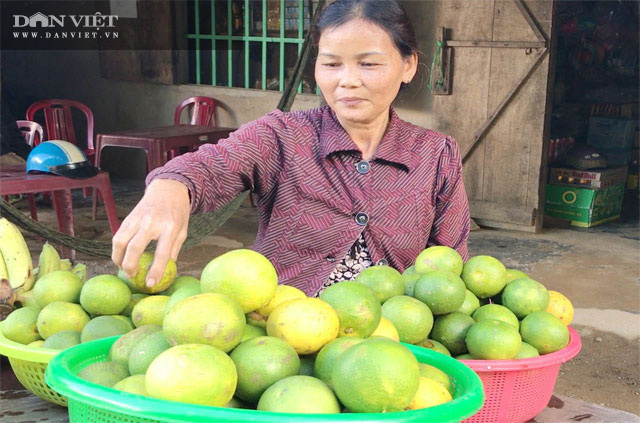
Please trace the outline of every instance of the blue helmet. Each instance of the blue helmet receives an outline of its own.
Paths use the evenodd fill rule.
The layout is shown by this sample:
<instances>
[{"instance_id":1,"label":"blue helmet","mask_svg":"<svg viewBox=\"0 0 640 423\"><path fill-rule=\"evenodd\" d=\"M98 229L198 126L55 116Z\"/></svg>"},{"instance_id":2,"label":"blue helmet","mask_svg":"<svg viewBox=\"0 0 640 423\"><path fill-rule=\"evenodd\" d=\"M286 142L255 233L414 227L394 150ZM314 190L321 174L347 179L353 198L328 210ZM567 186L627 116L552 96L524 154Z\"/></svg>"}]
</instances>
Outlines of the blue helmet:
<instances>
[{"instance_id":1,"label":"blue helmet","mask_svg":"<svg viewBox=\"0 0 640 423\"><path fill-rule=\"evenodd\" d=\"M41 172L50 173L71 178L88 178L97 175L100 170L93 166L79 148L70 142L58 140L53 140L44 142L34 147L27 158L26 168L27 172Z\"/></svg>"}]
</instances>

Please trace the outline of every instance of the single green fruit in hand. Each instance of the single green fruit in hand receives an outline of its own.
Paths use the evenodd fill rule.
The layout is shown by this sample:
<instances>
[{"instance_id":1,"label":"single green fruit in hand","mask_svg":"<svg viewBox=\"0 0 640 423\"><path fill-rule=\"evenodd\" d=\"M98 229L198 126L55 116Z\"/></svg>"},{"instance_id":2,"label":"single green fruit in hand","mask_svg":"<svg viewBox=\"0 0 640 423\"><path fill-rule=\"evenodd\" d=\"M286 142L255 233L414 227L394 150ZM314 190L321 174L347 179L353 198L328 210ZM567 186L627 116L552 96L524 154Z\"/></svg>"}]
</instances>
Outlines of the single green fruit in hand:
<instances>
[{"instance_id":1,"label":"single green fruit in hand","mask_svg":"<svg viewBox=\"0 0 640 423\"><path fill-rule=\"evenodd\" d=\"M170 259L165 268L162 278L152 287L147 287L146 282L148 271L154 260L154 253L146 252L142 254L139 261L136 275L129 279L130 281L135 288L141 292L148 293L158 293L169 288L174 281L177 273L177 267L174 260Z\"/></svg>"}]
</instances>

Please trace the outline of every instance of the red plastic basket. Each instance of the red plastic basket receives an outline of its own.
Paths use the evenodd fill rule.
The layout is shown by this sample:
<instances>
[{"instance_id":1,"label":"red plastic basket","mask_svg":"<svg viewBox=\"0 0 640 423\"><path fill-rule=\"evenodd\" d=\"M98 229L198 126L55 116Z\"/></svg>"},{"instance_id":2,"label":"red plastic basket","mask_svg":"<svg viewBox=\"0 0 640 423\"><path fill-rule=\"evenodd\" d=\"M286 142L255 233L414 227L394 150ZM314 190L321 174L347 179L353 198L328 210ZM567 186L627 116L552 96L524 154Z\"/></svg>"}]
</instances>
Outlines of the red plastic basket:
<instances>
[{"instance_id":1,"label":"red plastic basket","mask_svg":"<svg viewBox=\"0 0 640 423\"><path fill-rule=\"evenodd\" d=\"M578 354L582 345L580 337L573 328L569 328L570 336L570 342L564 349L545 355L533 358L513 360L461 360L478 374L484 386L485 396L485 404L479 412L463 422L468 423L519 423L528 421L540 413L547 405L552 395L561 364L570 360Z\"/></svg>"}]
</instances>

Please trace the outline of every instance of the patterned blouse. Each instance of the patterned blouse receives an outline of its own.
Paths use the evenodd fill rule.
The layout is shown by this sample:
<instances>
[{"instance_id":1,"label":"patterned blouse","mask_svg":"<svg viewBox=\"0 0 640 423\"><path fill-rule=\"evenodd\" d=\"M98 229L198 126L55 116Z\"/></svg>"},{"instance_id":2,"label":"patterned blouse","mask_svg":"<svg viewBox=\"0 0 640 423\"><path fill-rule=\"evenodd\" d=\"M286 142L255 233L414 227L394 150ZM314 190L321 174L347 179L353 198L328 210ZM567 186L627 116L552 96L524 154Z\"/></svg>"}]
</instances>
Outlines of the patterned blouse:
<instances>
[{"instance_id":1,"label":"patterned blouse","mask_svg":"<svg viewBox=\"0 0 640 423\"><path fill-rule=\"evenodd\" d=\"M412 264L418 254L428 245L445 245L455 248L466 261L470 222L467 198L462 177L461 160L457 144L451 137L405 122L391 109L388 127L373 158L365 161L356 145L339 122L335 113L328 105L311 110L284 112L277 110L243 126L216 144L202 145L197 152L181 155L149 173L147 183L156 178L174 179L185 184L190 190L192 213L215 210L234 198L242 191L251 190L257 197L259 226L254 248L274 263L280 282L297 287L313 297L329 279L344 255L361 236L372 263L384 262L401 272ZM337 270L345 275L353 270ZM352 268L346 259L345 267Z\"/></svg>"},{"instance_id":2,"label":"patterned blouse","mask_svg":"<svg viewBox=\"0 0 640 423\"><path fill-rule=\"evenodd\" d=\"M322 291L333 284L343 281L353 281L361 271L373 264L372 260L363 237L364 236L360 235L350 250L332 272L329 276L327 282L325 282L315 296L319 296Z\"/></svg>"}]
</instances>

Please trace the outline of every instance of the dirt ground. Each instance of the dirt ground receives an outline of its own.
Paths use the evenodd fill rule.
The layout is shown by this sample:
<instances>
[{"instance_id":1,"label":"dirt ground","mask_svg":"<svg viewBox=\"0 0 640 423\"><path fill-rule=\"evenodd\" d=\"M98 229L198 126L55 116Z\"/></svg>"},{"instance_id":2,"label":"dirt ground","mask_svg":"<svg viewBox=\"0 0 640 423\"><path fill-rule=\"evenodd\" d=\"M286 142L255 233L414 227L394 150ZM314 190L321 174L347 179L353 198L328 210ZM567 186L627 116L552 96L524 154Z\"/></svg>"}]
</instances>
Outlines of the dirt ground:
<instances>
[{"instance_id":1,"label":"dirt ground","mask_svg":"<svg viewBox=\"0 0 640 423\"><path fill-rule=\"evenodd\" d=\"M578 357L563 365L556 386L555 393L634 413L640 415L640 306L640 295L638 259L638 225L637 221L608 224L588 231L564 228L547 230L542 234L535 235L483 229L472 232L469 243L471 254L489 254L501 259L507 267L519 268L552 289L562 292L571 298L577 310L574 326L582 338L583 348ZM213 258L230 249L251 246L257 229L257 213L247 202L222 228L199 245L181 254L178 263L179 273L199 277L201 269ZM74 193L76 236L88 239L109 240L110 236L104 210L100 209L97 221L90 220L90 201ZM114 180L112 183L120 220L124 217L140 197L143 189L141 181ZM89 276L106 273L117 273L117 268L111 261L78 254L77 261L87 264ZM55 216L46 204L40 203L38 209L41 222L55 226ZM36 258L43 242L29 235L28 242ZM624 319L620 320L606 313L623 313ZM20 202L19 206L27 212L26 202ZM572 260L574 256L583 259Z\"/></svg>"}]
</instances>

